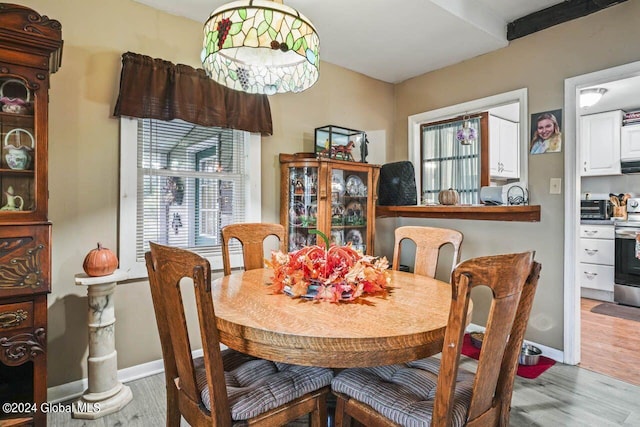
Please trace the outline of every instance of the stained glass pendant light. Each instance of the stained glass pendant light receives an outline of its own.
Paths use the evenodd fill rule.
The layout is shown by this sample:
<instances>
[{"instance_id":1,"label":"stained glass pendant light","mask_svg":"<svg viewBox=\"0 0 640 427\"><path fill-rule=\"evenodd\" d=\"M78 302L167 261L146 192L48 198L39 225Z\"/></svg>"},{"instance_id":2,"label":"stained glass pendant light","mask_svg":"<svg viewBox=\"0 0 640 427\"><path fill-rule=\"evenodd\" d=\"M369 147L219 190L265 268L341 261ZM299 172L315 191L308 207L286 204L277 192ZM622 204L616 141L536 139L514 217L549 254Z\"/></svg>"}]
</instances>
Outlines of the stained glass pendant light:
<instances>
[{"instance_id":1,"label":"stained glass pendant light","mask_svg":"<svg viewBox=\"0 0 640 427\"><path fill-rule=\"evenodd\" d=\"M204 43L201 57L204 69L213 80L227 87L244 92L272 95L278 93L304 91L313 85L319 77L319 38L313 24L305 17L294 9L283 4L281 0L241 0L225 4L214 11L204 25Z\"/></svg>"}]
</instances>

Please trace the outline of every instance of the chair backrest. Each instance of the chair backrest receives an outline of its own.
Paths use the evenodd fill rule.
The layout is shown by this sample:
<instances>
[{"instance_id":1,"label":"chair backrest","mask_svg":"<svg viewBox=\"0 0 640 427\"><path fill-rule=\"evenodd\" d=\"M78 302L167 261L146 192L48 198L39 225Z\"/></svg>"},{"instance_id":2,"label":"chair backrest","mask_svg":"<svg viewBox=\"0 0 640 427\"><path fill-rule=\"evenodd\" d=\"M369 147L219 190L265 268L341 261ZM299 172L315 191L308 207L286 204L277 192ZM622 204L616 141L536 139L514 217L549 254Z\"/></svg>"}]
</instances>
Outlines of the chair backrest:
<instances>
[{"instance_id":1,"label":"chair backrest","mask_svg":"<svg viewBox=\"0 0 640 427\"><path fill-rule=\"evenodd\" d=\"M209 416L217 420L213 425L231 426L231 418L226 388L216 320L211 293L211 271L209 262L197 254L186 250L161 245L150 242L150 250L145 255L152 297L162 348L167 388L176 387L176 381L180 381L177 396L180 412L190 424L197 425L196 417L202 417L201 404L201 397L196 379L196 374L188 332L187 323L180 284L183 278L193 279L207 381L209 385L211 407L216 411Z\"/></svg>"},{"instance_id":2,"label":"chair backrest","mask_svg":"<svg viewBox=\"0 0 640 427\"><path fill-rule=\"evenodd\" d=\"M451 274L452 302L443 346L441 367L439 373L432 425L437 426L450 426L455 386L465 327L471 289L478 286L488 286L492 292L492 300L472 391L471 401L467 418L467 425L499 425L504 398L508 397L510 401L515 373L515 369L532 303L539 271L539 265L533 261L534 252L500 255L475 258L460 263ZM527 282L527 292L522 293Z\"/></svg>"},{"instance_id":3,"label":"chair backrest","mask_svg":"<svg viewBox=\"0 0 640 427\"><path fill-rule=\"evenodd\" d=\"M401 247L403 239L411 239L416 245L414 265L414 274L432 277L436 275L436 269L441 248L450 243L453 247L453 258L452 269L458 264L460 257L460 249L463 239L463 234L459 231L450 229L421 226L402 226L395 229L395 243L392 267L395 271L399 269L401 253Z\"/></svg>"},{"instance_id":4,"label":"chair backrest","mask_svg":"<svg viewBox=\"0 0 640 427\"><path fill-rule=\"evenodd\" d=\"M273 223L238 223L228 225L222 228L222 246L224 275L231 275L231 270L229 244L230 239L235 238L241 243L243 252L244 270L250 270L264 267L264 240L270 236L276 236L280 242L279 250L284 251L284 228L281 224Z\"/></svg>"}]
</instances>

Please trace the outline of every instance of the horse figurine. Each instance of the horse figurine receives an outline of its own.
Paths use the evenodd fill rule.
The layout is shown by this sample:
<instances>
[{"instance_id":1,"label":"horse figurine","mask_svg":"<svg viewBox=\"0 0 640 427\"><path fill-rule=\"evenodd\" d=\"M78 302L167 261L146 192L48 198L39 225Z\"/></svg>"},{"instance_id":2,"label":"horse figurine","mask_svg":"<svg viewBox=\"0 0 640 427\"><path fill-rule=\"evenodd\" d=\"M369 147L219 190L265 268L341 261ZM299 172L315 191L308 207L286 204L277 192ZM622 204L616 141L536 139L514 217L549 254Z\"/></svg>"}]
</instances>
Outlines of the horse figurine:
<instances>
[{"instance_id":1,"label":"horse figurine","mask_svg":"<svg viewBox=\"0 0 640 427\"><path fill-rule=\"evenodd\" d=\"M355 141L349 141L348 144L331 147L332 154L331 158L332 157L337 159L355 161L351 152L355 145Z\"/></svg>"}]
</instances>

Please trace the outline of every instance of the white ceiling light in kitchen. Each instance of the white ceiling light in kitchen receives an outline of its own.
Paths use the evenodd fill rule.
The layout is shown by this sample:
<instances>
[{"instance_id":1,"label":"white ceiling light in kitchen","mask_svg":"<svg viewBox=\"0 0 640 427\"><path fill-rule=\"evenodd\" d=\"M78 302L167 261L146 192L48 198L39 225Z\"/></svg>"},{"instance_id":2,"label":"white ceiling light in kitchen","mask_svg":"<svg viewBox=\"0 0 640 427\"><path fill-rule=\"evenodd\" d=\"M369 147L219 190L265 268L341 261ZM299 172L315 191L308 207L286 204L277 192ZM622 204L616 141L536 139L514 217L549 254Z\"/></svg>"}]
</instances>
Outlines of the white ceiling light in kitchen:
<instances>
[{"instance_id":1,"label":"white ceiling light in kitchen","mask_svg":"<svg viewBox=\"0 0 640 427\"><path fill-rule=\"evenodd\" d=\"M599 102L602 97L607 91L605 88L591 88L587 89L580 90L580 108L588 108L594 105Z\"/></svg>"}]
</instances>

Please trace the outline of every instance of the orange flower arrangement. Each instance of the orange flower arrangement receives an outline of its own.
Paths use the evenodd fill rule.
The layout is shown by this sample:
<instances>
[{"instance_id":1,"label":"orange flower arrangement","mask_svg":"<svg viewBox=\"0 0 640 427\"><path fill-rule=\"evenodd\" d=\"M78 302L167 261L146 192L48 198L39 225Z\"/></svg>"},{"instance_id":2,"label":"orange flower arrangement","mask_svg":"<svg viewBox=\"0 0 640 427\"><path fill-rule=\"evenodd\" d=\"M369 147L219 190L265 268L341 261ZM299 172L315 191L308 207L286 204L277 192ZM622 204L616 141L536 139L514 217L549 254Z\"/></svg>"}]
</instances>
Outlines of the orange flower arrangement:
<instances>
[{"instance_id":1,"label":"orange flower arrangement","mask_svg":"<svg viewBox=\"0 0 640 427\"><path fill-rule=\"evenodd\" d=\"M330 246L327 237L322 233L316 230L311 231L319 235L325 240L326 248L317 245L307 246L299 250L290 253L272 252L271 260L266 261L269 266L274 269L273 286L275 293L285 293L294 297L302 297L331 302L352 301L364 294L375 294L384 292L390 280L388 270L389 264L386 257L379 258L362 254L350 246Z\"/></svg>"}]
</instances>

